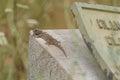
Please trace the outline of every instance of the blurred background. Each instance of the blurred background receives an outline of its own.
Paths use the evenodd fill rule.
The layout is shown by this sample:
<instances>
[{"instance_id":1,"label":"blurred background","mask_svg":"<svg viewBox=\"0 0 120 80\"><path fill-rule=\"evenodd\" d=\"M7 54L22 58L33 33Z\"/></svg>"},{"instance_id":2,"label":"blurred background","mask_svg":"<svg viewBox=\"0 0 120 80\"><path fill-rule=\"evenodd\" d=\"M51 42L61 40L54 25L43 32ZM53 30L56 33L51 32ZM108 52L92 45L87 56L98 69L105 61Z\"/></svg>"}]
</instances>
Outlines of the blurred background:
<instances>
[{"instance_id":1,"label":"blurred background","mask_svg":"<svg viewBox=\"0 0 120 80\"><path fill-rule=\"evenodd\" d=\"M80 2L84 2L96 4L100 4L116 6L120 6L120 0L0 0L0 80L26 80L27 75L28 63L28 51L29 35L29 31L36 28L43 29L72 29L77 28L75 25L74 21L72 18L72 14L70 10L70 7L75 1Z\"/></svg>"}]
</instances>

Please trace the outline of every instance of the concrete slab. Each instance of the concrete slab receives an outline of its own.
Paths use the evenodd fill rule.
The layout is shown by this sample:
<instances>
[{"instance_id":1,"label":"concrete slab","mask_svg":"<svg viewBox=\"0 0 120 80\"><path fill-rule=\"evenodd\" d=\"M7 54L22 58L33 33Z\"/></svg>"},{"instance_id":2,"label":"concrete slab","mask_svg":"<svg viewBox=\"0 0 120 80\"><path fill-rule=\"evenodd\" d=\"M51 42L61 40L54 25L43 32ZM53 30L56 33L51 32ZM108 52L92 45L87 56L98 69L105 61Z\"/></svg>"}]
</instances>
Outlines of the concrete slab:
<instances>
[{"instance_id":1,"label":"concrete slab","mask_svg":"<svg viewBox=\"0 0 120 80\"><path fill-rule=\"evenodd\" d=\"M94 57L92 55L85 43L81 35L81 34L78 29L69 29L65 30L42 30L52 36L56 39L61 42L61 46L64 48L67 55L67 57L65 57L65 56L61 50L53 45L46 45L44 40L40 38L37 38L33 37L33 33L32 31L30 32L29 49L29 55L28 53L29 59L29 63L28 76L27 80L107 80L107 78L100 68Z\"/></svg>"}]
</instances>

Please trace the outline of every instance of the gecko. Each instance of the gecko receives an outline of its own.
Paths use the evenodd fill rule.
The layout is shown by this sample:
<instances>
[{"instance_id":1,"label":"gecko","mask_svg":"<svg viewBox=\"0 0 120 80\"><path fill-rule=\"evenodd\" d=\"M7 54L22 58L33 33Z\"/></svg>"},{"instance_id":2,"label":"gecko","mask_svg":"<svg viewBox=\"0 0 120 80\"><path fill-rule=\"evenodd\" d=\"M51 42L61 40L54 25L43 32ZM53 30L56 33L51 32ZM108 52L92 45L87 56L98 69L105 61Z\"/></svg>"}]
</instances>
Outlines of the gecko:
<instances>
[{"instance_id":1,"label":"gecko","mask_svg":"<svg viewBox=\"0 0 120 80\"><path fill-rule=\"evenodd\" d=\"M37 38L41 38L46 41L46 44L49 45L53 45L60 49L61 51L62 49L62 51L67 58L67 56L65 51L60 44L60 41L57 40L50 35L45 32L41 30L36 29L34 30L33 31L33 36L35 36Z\"/></svg>"}]
</instances>

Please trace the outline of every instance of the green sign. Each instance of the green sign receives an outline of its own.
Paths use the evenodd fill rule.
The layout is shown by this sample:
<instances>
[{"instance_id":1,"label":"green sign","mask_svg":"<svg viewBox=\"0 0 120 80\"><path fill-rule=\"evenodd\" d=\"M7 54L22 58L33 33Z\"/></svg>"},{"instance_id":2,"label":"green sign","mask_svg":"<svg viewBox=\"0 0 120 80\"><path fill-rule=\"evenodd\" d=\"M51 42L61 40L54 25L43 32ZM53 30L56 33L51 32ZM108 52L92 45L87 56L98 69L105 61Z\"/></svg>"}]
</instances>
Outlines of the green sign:
<instances>
[{"instance_id":1,"label":"green sign","mask_svg":"<svg viewBox=\"0 0 120 80\"><path fill-rule=\"evenodd\" d=\"M115 7L102 5L90 4L85 3L81 3L77 2L79 3L74 3L73 8L72 6L72 10L74 17L74 18L79 29L82 34L83 37L90 50L93 54L101 67L105 72L109 79L110 80L120 80L120 9L119 7Z\"/></svg>"}]
</instances>

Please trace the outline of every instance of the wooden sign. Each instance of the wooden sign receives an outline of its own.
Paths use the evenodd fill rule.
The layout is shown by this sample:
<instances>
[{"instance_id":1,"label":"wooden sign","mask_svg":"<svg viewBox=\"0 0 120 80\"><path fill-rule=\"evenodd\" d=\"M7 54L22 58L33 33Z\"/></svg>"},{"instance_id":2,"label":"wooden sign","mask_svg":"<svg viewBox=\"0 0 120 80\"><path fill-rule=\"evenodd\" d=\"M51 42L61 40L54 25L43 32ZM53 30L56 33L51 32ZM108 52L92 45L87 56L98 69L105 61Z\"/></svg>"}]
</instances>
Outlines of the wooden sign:
<instances>
[{"instance_id":1,"label":"wooden sign","mask_svg":"<svg viewBox=\"0 0 120 80\"><path fill-rule=\"evenodd\" d=\"M73 8L72 6L72 11L78 27L79 27L80 32L81 32L83 37L86 42L86 43L93 54L101 67L105 72L109 79L110 80L120 80L120 9L119 7L115 7L102 5L96 5L84 3L81 3L77 2L79 3L74 3Z\"/></svg>"}]
</instances>

